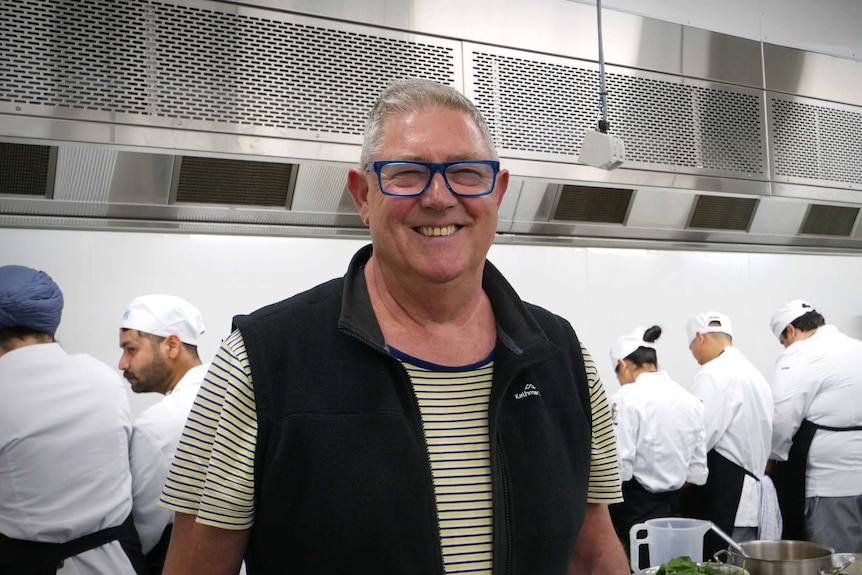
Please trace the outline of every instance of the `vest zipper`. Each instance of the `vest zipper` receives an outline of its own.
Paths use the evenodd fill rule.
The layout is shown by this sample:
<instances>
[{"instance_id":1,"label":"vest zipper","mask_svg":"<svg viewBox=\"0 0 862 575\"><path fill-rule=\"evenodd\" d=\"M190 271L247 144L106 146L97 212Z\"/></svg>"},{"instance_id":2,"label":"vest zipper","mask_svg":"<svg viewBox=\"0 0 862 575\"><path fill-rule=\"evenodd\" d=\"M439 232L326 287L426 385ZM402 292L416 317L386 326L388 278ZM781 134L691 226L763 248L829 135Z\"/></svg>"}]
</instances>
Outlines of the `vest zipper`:
<instances>
[{"instance_id":1,"label":"vest zipper","mask_svg":"<svg viewBox=\"0 0 862 575\"><path fill-rule=\"evenodd\" d=\"M497 452L498 466L500 470L500 476L504 515L504 522L506 538L506 547L505 574L511 575L512 571L512 548L511 517L507 475L502 456L502 448L497 444L495 451ZM492 570L497 573L497 567Z\"/></svg>"},{"instance_id":2,"label":"vest zipper","mask_svg":"<svg viewBox=\"0 0 862 575\"><path fill-rule=\"evenodd\" d=\"M437 499L433 479L433 474L431 470L431 458L424 426L419 408L418 399L412 385L408 372L401 362L396 359L389 351L356 334L351 330L340 328L342 332L382 354L386 356L392 361L396 362L402 376L402 382L405 382L410 391L410 396L413 401L413 407L416 414L419 414L419 425L425 447L425 451L430 489L434 500L433 519L436 529L438 548L438 571L441 575L445 575L445 567L443 557L443 550L442 539L440 531L439 512Z\"/></svg>"},{"instance_id":3,"label":"vest zipper","mask_svg":"<svg viewBox=\"0 0 862 575\"><path fill-rule=\"evenodd\" d=\"M425 446L425 451L428 467L428 476L430 487L434 502L434 513L435 523L437 527L438 554L440 561L439 567L441 575L445 575L445 562L443 556L443 548L440 523L439 510L439 504L433 479L433 473L431 467L431 456L424 424L419 407L418 398L413 387L406 369L399 360L399 365L409 385L416 412L419 416L419 422L422 433Z\"/></svg>"},{"instance_id":4,"label":"vest zipper","mask_svg":"<svg viewBox=\"0 0 862 575\"><path fill-rule=\"evenodd\" d=\"M513 567L512 551L513 547L511 520L511 511L508 479L502 453L502 448L496 439L497 433L497 420L504 396L516 376L526 365L522 362L515 362L504 374L500 368L504 366L503 361L497 362L501 358L495 354L495 372L492 385L502 386L501 390L492 398L493 402L489 407L489 440L493 445L491 466L492 480L492 498L496 492L495 487L499 489L499 493L502 498L503 524L505 552L503 564L499 560L501 556L499 541L492 537L494 558L492 572L511 575ZM494 534L498 533L499 506L494 504ZM492 396L494 391L492 386Z\"/></svg>"}]
</instances>

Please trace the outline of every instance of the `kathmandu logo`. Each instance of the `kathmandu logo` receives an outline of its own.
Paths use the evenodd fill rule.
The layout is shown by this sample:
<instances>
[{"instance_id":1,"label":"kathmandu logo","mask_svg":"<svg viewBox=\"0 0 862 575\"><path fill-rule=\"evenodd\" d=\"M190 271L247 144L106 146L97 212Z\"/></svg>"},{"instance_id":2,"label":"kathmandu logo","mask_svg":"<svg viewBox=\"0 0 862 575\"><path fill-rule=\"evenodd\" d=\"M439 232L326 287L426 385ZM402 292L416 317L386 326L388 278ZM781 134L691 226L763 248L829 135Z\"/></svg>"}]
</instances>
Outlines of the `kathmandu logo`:
<instances>
[{"instance_id":1,"label":"kathmandu logo","mask_svg":"<svg viewBox=\"0 0 862 575\"><path fill-rule=\"evenodd\" d=\"M536 387L531 383L527 383L524 388L523 392L515 393L515 399L521 399L525 398L529 396L540 396L540 393Z\"/></svg>"}]
</instances>

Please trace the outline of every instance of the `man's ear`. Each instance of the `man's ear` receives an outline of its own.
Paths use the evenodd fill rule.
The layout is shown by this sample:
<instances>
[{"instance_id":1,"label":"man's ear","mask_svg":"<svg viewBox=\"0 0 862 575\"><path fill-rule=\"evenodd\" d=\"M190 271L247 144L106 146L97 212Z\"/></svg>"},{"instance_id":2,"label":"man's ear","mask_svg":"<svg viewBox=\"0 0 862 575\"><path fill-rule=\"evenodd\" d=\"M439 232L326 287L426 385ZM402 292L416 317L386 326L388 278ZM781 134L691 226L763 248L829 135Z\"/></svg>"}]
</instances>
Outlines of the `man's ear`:
<instances>
[{"instance_id":1,"label":"man's ear","mask_svg":"<svg viewBox=\"0 0 862 575\"><path fill-rule=\"evenodd\" d=\"M366 173L362 168L354 167L349 170L347 180L347 186L356 207L364 223L368 225L369 221L368 210L368 200L369 188Z\"/></svg>"},{"instance_id":2,"label":"man's ear","mask_svg":"<svg viewBox=\"0 0 862 575\"><path fill-rule=\"evenodd\" d=\"M171 334L162 341L163 347L168 358L173 360L178 358L183 349L183 343L176 334Z\"/></svg>"}]
</instances>

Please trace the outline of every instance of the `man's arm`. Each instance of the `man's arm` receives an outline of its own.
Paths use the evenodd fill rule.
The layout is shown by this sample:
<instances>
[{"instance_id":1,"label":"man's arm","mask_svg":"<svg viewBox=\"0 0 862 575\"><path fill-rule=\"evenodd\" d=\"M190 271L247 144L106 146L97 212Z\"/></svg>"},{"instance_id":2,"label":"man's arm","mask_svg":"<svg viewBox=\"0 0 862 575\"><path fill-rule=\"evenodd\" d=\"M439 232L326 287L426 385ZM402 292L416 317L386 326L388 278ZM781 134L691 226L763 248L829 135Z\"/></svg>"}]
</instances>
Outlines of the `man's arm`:
<instances>
[{"instance_id":1,"label":"man's arm","mask_svg":"<svg viewBox=\"0 0 862 575\"><path fill-rule=\"evenodd\" d=\"M228 530L197 523L195 515L177 512L174 519L173 529L163 575L238 575L250 533L250 529L238 530Z\"/></svg>"},{"instance_id":2,"label":"man's arm","mask_svg":"<svg viewBox=\"0 0 862 575\"><path fill-rule=\"evenodd\" d=\"M584 521L578 536L568 569L568 575L630 575L629 562L621 543L617 537L613 527L607 505L594 503L587 503Z\"/></svg>"}]
</instances>

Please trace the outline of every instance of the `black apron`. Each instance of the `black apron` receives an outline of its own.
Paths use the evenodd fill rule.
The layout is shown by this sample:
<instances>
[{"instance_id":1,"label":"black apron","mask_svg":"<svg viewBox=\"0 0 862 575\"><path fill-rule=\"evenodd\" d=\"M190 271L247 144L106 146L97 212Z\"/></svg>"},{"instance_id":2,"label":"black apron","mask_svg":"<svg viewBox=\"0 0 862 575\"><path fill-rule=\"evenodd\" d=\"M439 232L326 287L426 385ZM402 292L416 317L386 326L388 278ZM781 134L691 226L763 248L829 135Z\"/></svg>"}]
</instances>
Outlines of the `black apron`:
<instances>
[{"instance_id":1,"label":"black apron","mask_svg":"<svg viewBox=\"0 0 862 575\"><path fill-rule=\"evenodd\" d=\"M820 429L831 431L862 431L862 426L838 428L816 424L804 419L793 437L787 461L775 461L771 476L776 489L780 510L782 515L783 529L782 538L789 540L806 540L804 515L805 509L806 473L809 450L815 434Z\"/></svg>"},{"instance_id":2,"label":"black apron","mask_svg":"<svg viewBox=\"0 0 862 575\"><path fill-rule=\"evenodd\" d=\"M146 555L147 564L148 564L149 575L162 575L171 537L173 524L168 524L165 528L159 541Z\"/></svg>"},{"instance_id":3,"label":"black apron","mask_svg":"<svg viewBox=\"0 0 862 575\"><path fill-rule=\"evenodd\" d=\"M137 575L149 575L145 558L141 548L139 539L131 513L121 525L101 530L64 543L47 543L13 539L0 534L0 575L55 575L66 559L117 540L121 545Z\"/></svg>"},{"instance_id":4,"label":"black apron","mask_svg":"<svg viewBox=\"0 0 862 575\"><path fill-rule=\"evenodd\" d=\"M679 490L656 493L652 493L643 487L636 479L632 479L622 483L622 490L623 502L609 505L609 510L614 528L627 553L629 553L631 527L649 519L665 517L680 517L679 500ZM650 565L647 545L641 545L640 550L640 565Z\"/></svg>"},{"instance_id":5,"label":"black apron","mask_svg":"<svg viewBox=\"0 0 862 575\"><path fill-rule=\"evenodd\" d=\"M723 456L714 449L707 452L707 464L709 472L706 484L702 486L688 485L681 490L680 506L683 516L711 521L726 533L731 534L734 528L736 515L740 500L745 476L749 475L757 479L755 475ZM699 560L711 559L719 551L727 548L727 542L710 529L704 537L704 557Z\"/></svg>"}]
</instances>

